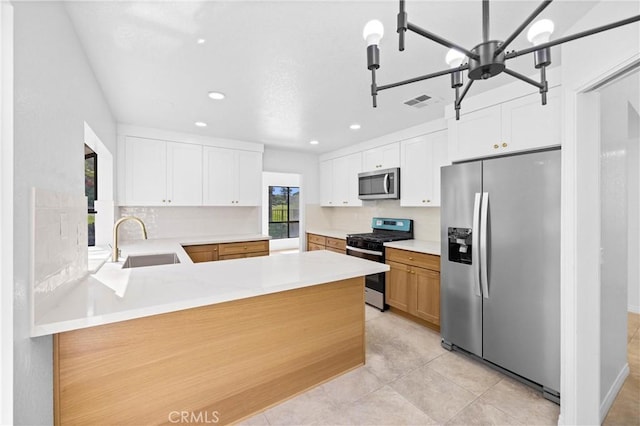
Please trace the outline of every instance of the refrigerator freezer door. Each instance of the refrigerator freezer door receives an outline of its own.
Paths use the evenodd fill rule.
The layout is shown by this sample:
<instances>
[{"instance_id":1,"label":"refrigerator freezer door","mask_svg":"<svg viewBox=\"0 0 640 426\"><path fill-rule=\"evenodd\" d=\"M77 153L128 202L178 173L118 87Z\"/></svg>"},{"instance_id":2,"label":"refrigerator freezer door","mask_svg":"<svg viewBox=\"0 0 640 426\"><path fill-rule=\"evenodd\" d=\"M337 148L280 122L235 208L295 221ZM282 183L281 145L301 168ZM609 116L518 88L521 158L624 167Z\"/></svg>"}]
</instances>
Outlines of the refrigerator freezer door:
<instances>
[{"instance_id":1,"label":"refrigerator freezer door","mask_svg":"<svg viewBox=\"0 0 640 426\"><path fill-rule=\"evenodd\" d=\"M483 312L483 358L552 390L560 391L560 169L560 151L556 150L525 155L485 160L483 166L483 191L489 193L488 216L488 298L484 299Z\"/></svg>"},{"instance_id":2,"label":"refrigerator freezer door","mask_svg":"<svg viewBox=\"0 0 640 426\"><path fill-rule=\"evenodd\" d=\"M478 247L463 245L449 245L448 228L471 228L471 239L476 240L478 230L474 229L474 202L477 193L481 193L482 183L482 175L481 162L445 166L441 170L441 185L442 189L441 200L441 240L442 244L441 261L441 335L444 342L453 344L482 357L482 296L476 295L477 289L474 271L477 273L478 262L464 263L449 261L449 248L465 246L465 250L478 251ZM453 259L461 256L452 256Z\"/></svg>"}]
</instances>

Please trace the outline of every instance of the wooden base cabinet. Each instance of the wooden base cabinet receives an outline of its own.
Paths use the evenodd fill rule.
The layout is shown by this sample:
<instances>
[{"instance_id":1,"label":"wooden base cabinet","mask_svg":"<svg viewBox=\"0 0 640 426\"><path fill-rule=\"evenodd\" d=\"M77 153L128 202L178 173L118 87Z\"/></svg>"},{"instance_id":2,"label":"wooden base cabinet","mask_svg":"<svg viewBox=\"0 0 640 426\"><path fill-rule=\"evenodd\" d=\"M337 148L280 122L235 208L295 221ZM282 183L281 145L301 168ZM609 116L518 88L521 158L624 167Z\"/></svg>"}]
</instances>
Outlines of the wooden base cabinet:
<instances>
[{"instance_id":1,"label":"wooden base cabinet","mask_svg":"<svg viewBox=\"0 0 640 426\"><path fill-rule=\"evenodd\" d=\"M326 250L342 254L346 254L346 240L337 238L329 237L324 236L315 234L307 233L307 251L322 250Z\"/></svg>"},{"instance_id":2,"label":"wooden base cabinet","mask_svg":"<svg viewBox=\"0 0 640 426\"><path fill-rule=\"evenodd\" d=\"M339 281L201 307L54 334L53 358L54 382L54 425L96 425L100 424L135 425L189 423L226 425L235 423L364 364L365 360L364 307L364 277L358 277ZM180 422L182 413L188 413L187 421Z\"/></svg>"},{"instance_id":3,"label":"wooden base cabinet","mask_svg":"<svg viewBox=\"0 0 640 426\"><path fill-rule=\"evenodd\" d=\"M182 246L194 263L252 257L265 256L269 256L269 241L265 240L253 241L216 244L192 245Z\"/></svg>"},{"instance_id":4,"label":"wooden base cabinet","mask_svg":"<svg viewBox=\"0 0 640 426\"><path fill-rule=\"evenodd\" d=\"M439 256L425 254L402 250L387 248L386 253L387 263L391 268L387 275L386 303L397 309L424 320L439 328L440 322L440 287Z\"/></svg>"}]
</instances>

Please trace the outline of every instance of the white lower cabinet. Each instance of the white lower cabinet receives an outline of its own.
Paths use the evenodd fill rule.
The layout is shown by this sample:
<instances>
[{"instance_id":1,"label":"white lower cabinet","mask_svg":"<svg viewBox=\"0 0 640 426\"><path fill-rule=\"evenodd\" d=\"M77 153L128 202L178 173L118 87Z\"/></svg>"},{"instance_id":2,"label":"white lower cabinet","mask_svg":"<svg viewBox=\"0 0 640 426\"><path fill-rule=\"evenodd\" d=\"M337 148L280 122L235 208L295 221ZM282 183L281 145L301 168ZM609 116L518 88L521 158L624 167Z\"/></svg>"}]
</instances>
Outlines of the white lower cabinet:
<instances>
[{"instance_id":1,"label":"white lower cabinet","mask_svg":"<svg viewBox=\"0 0 640 426\"><path fill-rule=\"evenodd\" d=\"M413 207L417 206L428 207L440 206L440 167L450 164L448 159L447 130L443 130L409 139L401 142L401 190L400 205L404 207Z\"/></svg>"},{"instance_id":2,"label":"white lower cabinet","mask_svg":"<svg viewBox=\"0 0 640 426\"><path fill-rule=\"evenodd\" d=\"M261 202L262 162L262 153L253 151L245 151L205 146L203 150L203 204L213 206L259 206Z\"/></svg>"},{"instance_id":3,"label":"white lower cabinet","mask_svg":"<svg viewBox=\"0 0 640 426\"><path fill-rule=\"evenodd\" d=\"M143 206L163 206L172 205L185 206L202 204L202 149L200 145L180 143L134 137L126 137L125 144L125 204Z\"/></svg>"},{"instance_id":4,"label":"white lower cabinet","mask_svg":"<svg viewBox=\"0 0 640 426\"><path fill-rule=\"evenodd\" d=\"M362 202L358 197L358 174L362 169L362 152L357 153L320 162L321 192L321 206L344 207L353 207L362 206Z\"/></svg>"},{"instance_id":5,"label":"white lower cabinet","mask_svg":"<svg viewBox=\"0 0 640 426\"><path fill-rule=\"evenodd\" d=\"M506 154L531 150L561 145L561 99L559 89L549 91L547 105L542 106L539 93L528 95L500 104L463 114L459 120L452 119L448 120L449 142L449 156L452 162Z\"/></svg>"}]
</instances>

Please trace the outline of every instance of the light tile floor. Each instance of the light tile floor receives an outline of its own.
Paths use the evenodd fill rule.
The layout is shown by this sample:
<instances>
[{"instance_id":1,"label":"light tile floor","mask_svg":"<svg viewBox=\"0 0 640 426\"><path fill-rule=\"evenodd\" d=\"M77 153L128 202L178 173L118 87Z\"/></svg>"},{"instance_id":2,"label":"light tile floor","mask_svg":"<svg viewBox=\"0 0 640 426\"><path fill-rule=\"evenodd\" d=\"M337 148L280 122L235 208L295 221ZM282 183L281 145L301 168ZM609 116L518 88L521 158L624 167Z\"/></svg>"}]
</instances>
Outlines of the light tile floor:
<instances>
[{"instance_id":1,"label":"light tile floor","mask_svg":"<svg viewBox=\"0 0 640 426\"><path fill-rule=\"evenodd\" d=\"M628 345L627 350L630 373L604 421L603 425L640 425L640 314L628 313Z\"/></svg>"},{"instance_id":2,"label":"light tile floor","mask_svg":"<svg viewBox=\"0 0 640 426\"><path fill-rule=\"evenodd\" d=\"M367 357L365 365L261 413L241 423L243 425L460 425L480 424L485 425L557 425L559 406L544 399L538 392L456 352L449 352L440 347L440 334L390 312L382 313L367 305L366 315Z\"/></svg>"}]
</instances>

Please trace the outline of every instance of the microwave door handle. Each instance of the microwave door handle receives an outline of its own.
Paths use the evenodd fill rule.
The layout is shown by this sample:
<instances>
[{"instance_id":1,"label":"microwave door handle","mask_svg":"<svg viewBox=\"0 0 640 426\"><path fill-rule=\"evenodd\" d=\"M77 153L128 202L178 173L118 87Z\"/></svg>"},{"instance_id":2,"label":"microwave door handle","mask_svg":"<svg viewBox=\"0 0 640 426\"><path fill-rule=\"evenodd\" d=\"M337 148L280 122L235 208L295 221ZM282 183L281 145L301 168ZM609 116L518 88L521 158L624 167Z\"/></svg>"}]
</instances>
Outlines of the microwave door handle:
<instances>
[{"instance_id":1,"label":"microwave door handle","mask_svg":"<svg viewBox=\"0 0 640 426\"><path fill-rule=\"evenodd\" d=\"M384 177L383 186L384 186L384 190L385 194L389 194L389 173L386 173Z\"/></svg>"},{"instance_id":2,"label":"microwave door handle","mask_svg":"<svg viewBox=\"0 0 640 426\"><path fill-rule=\"evenodd\" d=\"M473 212L472 237L472 270L475 294L476 296L481 297L480 268L480 221L481 199L481 194L476 192L475 196Z\"/></svg>"}]
</instances>

